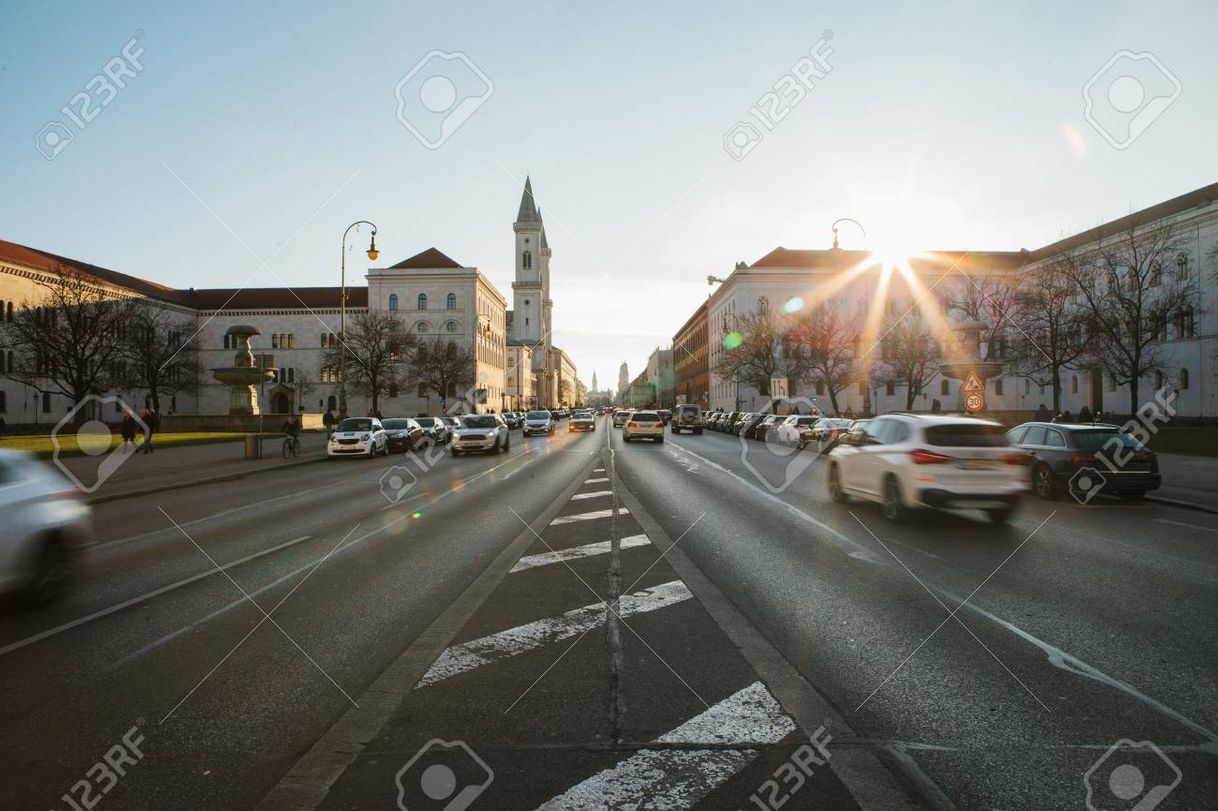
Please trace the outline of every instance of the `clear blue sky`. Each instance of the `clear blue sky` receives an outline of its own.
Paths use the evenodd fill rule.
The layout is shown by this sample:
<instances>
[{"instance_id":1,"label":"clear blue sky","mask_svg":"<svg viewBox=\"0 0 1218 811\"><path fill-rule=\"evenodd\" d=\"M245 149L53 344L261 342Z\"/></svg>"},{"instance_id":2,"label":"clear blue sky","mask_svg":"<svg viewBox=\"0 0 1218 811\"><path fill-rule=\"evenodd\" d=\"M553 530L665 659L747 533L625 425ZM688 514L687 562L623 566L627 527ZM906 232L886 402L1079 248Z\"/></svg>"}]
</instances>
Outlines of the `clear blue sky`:
<instances>
[{"instance_id":1,"label":"clear blue sky","mask_svg":"<svg viewBox=\"0 0 1218 811\"><path fill-rule=\"evenodd\" d=\"M530 3L411 4L208 3L4 3L5 48L0 54L4 194L0 195L0 236L169 284L200 287L241 286L260 265L170 172L175 173L258 254L280 254L248 283L254 286L337 284L339 236L352 219L377 221L383 258L393 262L432 245L487 272L510 298L512 225L524 175L531 173L554 253L555 341L573 355L583 379L614 383L622 359L637 373L652 346L666 342L706 293L705 276L757 258L775 247L826 247L833 218L858 216L875 232L912 230L921 248L1027 248L1218 179L1213 78L1218 75L1218 3L870 3L868 11L843 3ZM1116 51L1153 52L1183 85L1179 98L1127 150L1110 148L1084 120L1081 87ZM439 150L425 150L397 120L394 87L431 49L465 52L494 81L494 94ZM832 72L740 163L723 153L722 136L828 28L833 31ZM35 151L35 135L139 29L145 69L51 162Z\"/></svg>"}]
</instances>

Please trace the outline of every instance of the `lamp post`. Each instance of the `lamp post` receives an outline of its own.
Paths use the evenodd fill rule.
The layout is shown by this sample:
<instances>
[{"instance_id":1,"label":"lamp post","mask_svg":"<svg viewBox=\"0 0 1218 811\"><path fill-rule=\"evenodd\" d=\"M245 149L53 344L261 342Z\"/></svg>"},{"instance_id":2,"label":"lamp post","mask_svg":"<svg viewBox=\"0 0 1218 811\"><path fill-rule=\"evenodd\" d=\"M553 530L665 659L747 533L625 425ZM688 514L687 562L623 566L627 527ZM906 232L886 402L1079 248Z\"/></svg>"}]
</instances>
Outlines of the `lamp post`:
<instances>
[{"instance_id":1,"label":"lamp post","mask_svg":"<svg viewBox=\"0 0 1218 811\"><path fill-rule=\"evenodd\" d=\"M345 284L345 257L347 236L352 229L362 224L368 224L371 228L371 234L370 245L366 252L369 260L374 262L380 254L375 245L375 237L377 233L377 226L368 220L359 220L348 226L343 235L340 256L341 277L339 342L340 346L339 391L339 419L347 417L346 364L345 319L346 289Z\"/></svg>"},{"instance_id":2,"label":"lamp post","mask_svg":"<svg viewBox=\"0 0 1218 811\"><path fill-rule=\"evenodd\" d=\"M847 222L854 224L861 232L865 242L867 239L866 231L862 224L853 218L846 217L840 218L834 221L831 226L832 234L832 248L839 251L838 228L838 223Z\"/></svg>"}]
</instances>

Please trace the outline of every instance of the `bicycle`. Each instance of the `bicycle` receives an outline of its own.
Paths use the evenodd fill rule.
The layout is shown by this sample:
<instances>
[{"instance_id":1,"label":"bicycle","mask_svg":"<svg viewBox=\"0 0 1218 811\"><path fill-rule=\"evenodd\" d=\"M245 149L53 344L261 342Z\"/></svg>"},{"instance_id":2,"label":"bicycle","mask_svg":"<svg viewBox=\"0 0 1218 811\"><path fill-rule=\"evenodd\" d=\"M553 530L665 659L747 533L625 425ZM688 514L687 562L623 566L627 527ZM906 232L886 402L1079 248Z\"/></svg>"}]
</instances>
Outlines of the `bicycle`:
<instances>
[{"instance_id":1,"label":"bicycle","mask_svg":"<svg viewBox=\"0 0 1218 811\"><path fill-rule=\"evenodd\" d=\"M282 452L283 458L294 457L299 457L300 442L298 437L291 435L287 435L284 440L282 448Z\"/></svg>"}]
</instances>

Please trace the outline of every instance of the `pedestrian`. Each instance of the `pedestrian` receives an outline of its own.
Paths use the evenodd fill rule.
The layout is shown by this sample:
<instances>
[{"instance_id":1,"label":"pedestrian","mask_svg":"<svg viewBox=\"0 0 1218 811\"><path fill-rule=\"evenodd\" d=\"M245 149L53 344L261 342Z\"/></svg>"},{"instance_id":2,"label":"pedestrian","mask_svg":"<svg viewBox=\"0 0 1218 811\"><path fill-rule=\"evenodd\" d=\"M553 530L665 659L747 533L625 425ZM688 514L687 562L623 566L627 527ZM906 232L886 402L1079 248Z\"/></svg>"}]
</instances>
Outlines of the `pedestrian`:
<instances>
[{"instance_id":1,"label":"pedestrian","mask_svg":"<svg viewBox=\"0 0 1218 811\"><path fill-rule=\"evenodd\" d=\"M144 442L141 451L150 455L153 451L153 436L159 426L159 420L155 411L145 407L141 415L146 427L144 433Z\"/></svg>"},{"instance_id":2,"label":"pedestrian","mask_svg":"<svg viewBox=\"0 0 1218 811\"><path fill-rule=\"evenodd\" d=\"M1069 409L1065 409L1060 416L1060 422L1065 423L1073 423L1074 419L1072 413Z\"/></svg>"},{"instance_id":3,"label":"pedestrian","mask_svg":"<svg viewBox=\"0 0 1218 811\"><path fill-rule=\"evenodd\" d=\"M2 439L6 425L4 418L0 415L0 439Z\"/></svg>"},{"instance_id":4,"label":"pedestrian","mask_svg":"<svg viewBox=\"0 0 1218 811\"><path fill-rule=\"evenodd\" d=\"M1078 417L1078 421L1081 423L1090 423L1094 420L1088 406L1084 405L1080 410Z\"/></svg>"},{"instance_id":5,"label":"pedestrian","mask_svg":"<svg viewBox=\"0 0 1218 811\"><path fill-rule=\"evenodd\" d=\"M327 409L323 417L323 424L326 430L328 439L332 436L336 420L335 416L330 408Z\"/></svg>"},{"instance_id":6,"label":"pedestrian","mask_svg":"<svg viewBox=\"0 0 1218 811\"><path fill-rule=\"evenodd\" d=\"M125 411L121 424L122 448L126 450L129 442L133 451L136 447L135 435L136 433L136 421L133 413L129 411Z\"/></svg>"},{"instance_id":7,"label":"pedestrian","mask_svg":"<svg viewBox=\"0 0 1218 811\"><path fill-rule=\"evenodd\" d=\"M1041 422L1045 422L1049 421L1051 416L1049 411L1045 405L1041 403L1034 415L1034 421Z\"/></svg>"}]
</instances>

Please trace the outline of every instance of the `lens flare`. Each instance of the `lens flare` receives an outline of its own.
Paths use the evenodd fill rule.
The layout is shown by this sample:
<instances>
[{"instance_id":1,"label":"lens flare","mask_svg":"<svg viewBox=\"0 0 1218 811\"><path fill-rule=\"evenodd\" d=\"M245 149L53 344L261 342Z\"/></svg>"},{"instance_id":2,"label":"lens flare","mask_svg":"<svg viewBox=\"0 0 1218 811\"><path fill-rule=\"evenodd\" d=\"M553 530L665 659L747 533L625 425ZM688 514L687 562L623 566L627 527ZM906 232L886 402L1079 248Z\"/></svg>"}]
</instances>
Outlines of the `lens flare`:
<instances>
[{"instance_id":1,"label":"lens flare","mask_svg":"<svg viewBox=\"0 0 1218 811\"><path fill-rule=\"evenodd\" d=\"M787 301L783 306L782 309L785 314L792 314L800 311L804 309L805 304L802 298L798 296L794 296Z\"/></svg>"},{"instance_id":2,"label":"lens flare","mask_svg":"<svg viewBox=\"0 0 1218 811\"><path fill-rule=\"evenodd\" d=\"M733 331L725 335L723 339L723 345L726 350L734 350L740 347L743 341L741 333Z\"/></svg>"},{"instance_id":3,"label":"lens flare","mask_svg":"<svg viewBox=\"0 0 1218 811\"><path fill-rule=\"evenodd\" d=\"M410 516L412 519L417 520L423 517L423 512L418 511L410 513Z\"/></svg>"}]
</instances>

